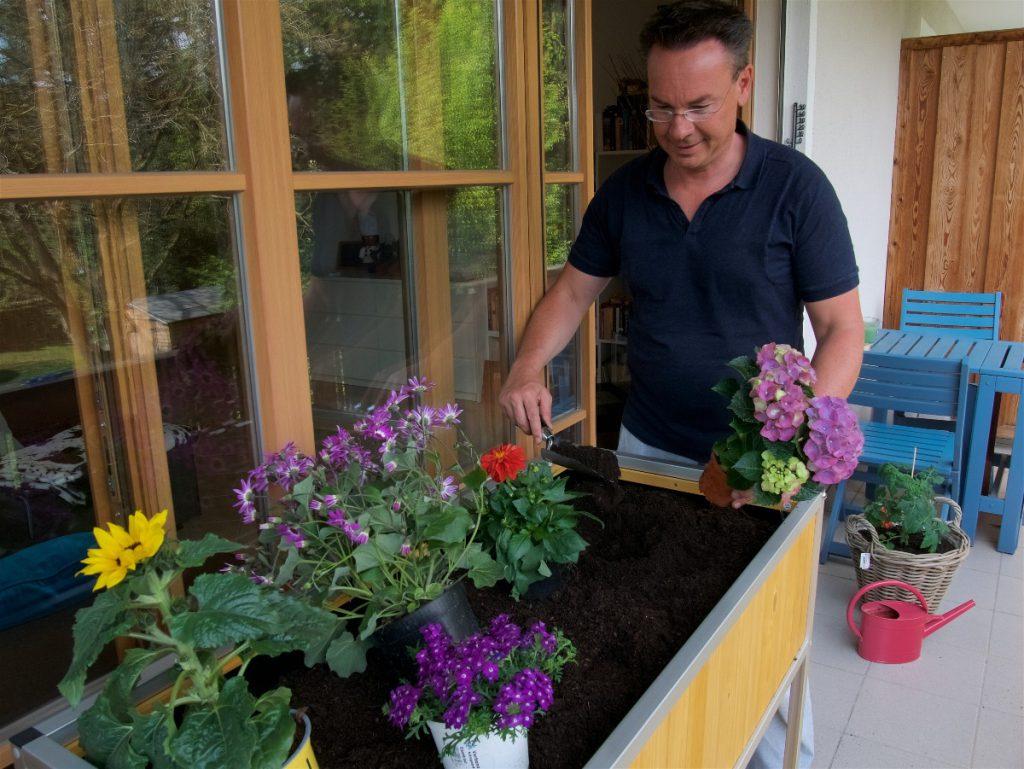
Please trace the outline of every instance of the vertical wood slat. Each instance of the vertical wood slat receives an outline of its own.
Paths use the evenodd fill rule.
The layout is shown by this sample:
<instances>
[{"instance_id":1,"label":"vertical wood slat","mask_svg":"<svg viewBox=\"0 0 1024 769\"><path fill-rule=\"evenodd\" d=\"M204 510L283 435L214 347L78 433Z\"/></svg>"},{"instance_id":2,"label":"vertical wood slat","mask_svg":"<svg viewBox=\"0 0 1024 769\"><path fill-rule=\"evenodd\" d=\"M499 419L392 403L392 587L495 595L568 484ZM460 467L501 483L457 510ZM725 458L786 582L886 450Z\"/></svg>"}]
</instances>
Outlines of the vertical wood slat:
<instances>
[{"instance_id":1,"label":"vertical wood slat","mask_svg":"<svg viewBox=\"0 0 1024 769\"><path fill-rule=\"evenodd\" d=\"M930 215L924 288L931 290L980 291L984 281L993 170L997 137L1005 44L999 43L985 46L960 46L943 49Z\"/></svg>"},{"instance_id":2,"label":"vertical wood slat","mask_svg":"<svg viewBox=\"0 0 1024 769\"><path fill-rule=\"evenodd\" d=\"M593 61L592 50L592 0L575 0L575 43L577 110L577 133L579 164L578 170L583 172L584 180L578 202L580 209L579 221L582 221L582 212L593 197L595 189L593 133L594 121L592 74ZM597 370L596 351L596 307L592 305L585 316L580 332L581 362L581 407L586 413L586 419L582 427L584 444L596 445L596 374Z\"/></svg>"},{"instance_id":3,"label":"vertical wood slat","mask_svg":"<svg viewBox=\"0 0 1024 769\"><path fill-rule=\"evenodd\" d=\"M151 331L145 308L146 290L137 217L133 200L99 200L93 203L103 284L107 326L113 362L111 374L124 445L121 453L130 505L152 514L168 508L167 530L172 536L175 530L168 465L164 442ZM74 28L76 73L81 92L81 109L89 171L93 173L130 172L131 166L114 12L112 0L74 0L70 4Z\"/></svg>"},{"instance_id":4,"label":"vertical wood slat","mask_svg":"<svg viewBox=\"0 0 1024 769\"><path fill-rule=\"evenodd\" d=\"M117 470L109 466L103 440L102 420L98 411L98 396L93 375L94 352L89 343L88 328L83 310L87 296L81 290L74 273L81 262L71 237L70 202L62 200L47 202L56 238L68 330L71 343L76 399L81 424L95 523L101 525L112 521L115 504L111 494L109 479ZM26 0L26 16L32 52L36 99L47 174L71 172L71 132L65 90L57 84L63 69L56 47L56 31L42 0Z\"/></svg>"},{"instance_id":5,"label":"vertical wood slat","mask_svg":"<svg viewBox=\"0 0 1024 769\"><path fill-rule=\"evenodd\" d=\"M232 126L238 170L246 175L246 190L240 194L244 243L245 277L256 379L261 448L265 451L277 450L289 440L308 453L315 449L302 299L283 60L279 3L244 0L223 0L224 22L231 95Z\"/></svg>"},{"instance_id":6,"label":"vertical wood slat","mask_svg":"<svg viewBox=\"0 0 1024 769\"><path fill-rule=\"evenodd\" d=\"M895 328L898 324L902 288L923 288L926 257L928 222L931 203L931 183L941 61L941 50L913 51L905 48L901 51L897 133L896 137L888 251L884 317L886 327Z\"/></svg>"},{"instance_id":7,"label":"vertical wood slat","mask_svg":"<svg viewBox=\"0 0 1024 769\"><path fill-rule=\"evenodd\" d=\"M987 254L988 263L984 291L1003 290L1004 298L1001 337L1005 339L1024 340L1024 40L1007 43L1003 73L998 145L992 194L991 218ZM999 424L1008 426L1015 423L1017 396L1003 398Z\"/></svg>"}]
</instances>

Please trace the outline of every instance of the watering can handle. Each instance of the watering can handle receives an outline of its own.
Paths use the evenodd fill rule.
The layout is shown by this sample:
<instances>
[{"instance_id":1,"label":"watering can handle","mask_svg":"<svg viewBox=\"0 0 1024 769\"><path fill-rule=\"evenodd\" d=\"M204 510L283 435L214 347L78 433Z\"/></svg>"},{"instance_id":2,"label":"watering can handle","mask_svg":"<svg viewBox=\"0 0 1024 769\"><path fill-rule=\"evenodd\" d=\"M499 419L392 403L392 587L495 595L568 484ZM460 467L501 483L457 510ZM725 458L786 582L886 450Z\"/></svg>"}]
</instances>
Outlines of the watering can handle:
<instances>
[{"instance_id":1,"label":"watering can handle","mask_svg":"<svg viewBox=\"0 0 1024 769\"><path fill-rule=\"evenodd\" d=\"M862 635L859 628L854 622L853 617L854 611L859 600L868 592L876 588L891 586L899 587L910 591L917 597L922 607L927 614L928 610L928 605L923 595L916 587L898 580L884 580L871 583L865 586L858 591L849 602L847 612L847 622L852 632L860 639Z\"/></svg>"}]
</instances>

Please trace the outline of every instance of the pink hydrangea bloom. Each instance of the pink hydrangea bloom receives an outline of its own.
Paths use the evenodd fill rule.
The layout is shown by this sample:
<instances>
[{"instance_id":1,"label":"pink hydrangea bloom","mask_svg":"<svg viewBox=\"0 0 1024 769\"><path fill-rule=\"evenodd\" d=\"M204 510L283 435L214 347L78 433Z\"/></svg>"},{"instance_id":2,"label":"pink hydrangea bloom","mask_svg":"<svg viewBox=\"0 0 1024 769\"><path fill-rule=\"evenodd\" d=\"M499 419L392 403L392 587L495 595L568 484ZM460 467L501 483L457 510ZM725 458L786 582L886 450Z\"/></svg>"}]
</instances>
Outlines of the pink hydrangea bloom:
<instances>
[{"instance_id":1,"label":"pink hydrangea bloom","mask_svg":"<svg viewBox=\"0 0 1024 769\"><path fill-rule=\"evenodd\" d=\"M807 397L801 385L812 385L816 380L816 375L807 358L790 346L770 343L759 348L757 355L757 363L760 369L759 375L750 380L751 387L750 394L754 404L755 418L764 425L759 433L767 440L783 442L792 440L805 420L804 413L808 405Z\"/></svg>"},{"instance_id":2,"label":"pink hydrangea bloom","mask_svg":"<svg viewBox=\"0 0 1024 769\"><path fill-rule=\"evenodd\" d=\"M856 468L865 442L855 414L844 399L830 396L819 396L812 399L807 410L809 435L803 449L808 459L808 467L813 473L812 480L823 485L835 484L850 477Z\"/></svg>"}]
</instances>

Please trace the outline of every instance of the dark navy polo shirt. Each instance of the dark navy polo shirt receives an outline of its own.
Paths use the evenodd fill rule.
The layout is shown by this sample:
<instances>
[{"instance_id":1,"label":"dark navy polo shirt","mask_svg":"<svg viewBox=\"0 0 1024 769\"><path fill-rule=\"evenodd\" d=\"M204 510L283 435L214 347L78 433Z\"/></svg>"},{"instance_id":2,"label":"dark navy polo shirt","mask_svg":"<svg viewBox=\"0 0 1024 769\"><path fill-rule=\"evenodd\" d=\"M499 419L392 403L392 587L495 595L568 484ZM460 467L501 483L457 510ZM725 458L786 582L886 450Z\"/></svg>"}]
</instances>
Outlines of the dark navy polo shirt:
<instances>
[{"instance_id":1,"label":"dark navy polo shirt","mask_svg":"<svg viewBox=\"0 0 1024 769\"><path fill-rule=\"evenodd\" d=\"M667 155L659 148L619 169L601 187L588 207L568 261L584 273L605 278L621 274L634 298L628 331L628 364L632 383L622 423L644 443L703 462L710 456L713 443L728 432L729 414L724 400L709 388L731 372L726 362L740 355L753 355L755 347L771 341L803 348L802 303L829 299L858 286L858 273L846 219L836 193L822 171L803 154L755 135L739 122L736 130L747 137L746 154L736 178L701 204L691 222L667 193L663 173Z\"/></svg>"}]
</instances>

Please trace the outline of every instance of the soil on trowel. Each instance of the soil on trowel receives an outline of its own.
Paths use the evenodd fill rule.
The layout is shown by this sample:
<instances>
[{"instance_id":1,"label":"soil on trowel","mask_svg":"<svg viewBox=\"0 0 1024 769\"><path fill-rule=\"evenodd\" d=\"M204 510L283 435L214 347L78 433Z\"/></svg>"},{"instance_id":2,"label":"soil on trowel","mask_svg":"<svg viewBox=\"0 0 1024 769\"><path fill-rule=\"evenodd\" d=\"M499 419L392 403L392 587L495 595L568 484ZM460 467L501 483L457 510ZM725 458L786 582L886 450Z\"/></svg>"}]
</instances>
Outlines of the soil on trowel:
<instances>
[{"instance_id":1,"label":"soil on trowel","mask_svg":"<svg viewBox=\"0 0 1024 769\"><path fill-rule=\"evenodd\" d=\"M555 704L529 733L530 766L540 769L570 769L583 766L726 592L782 521L779 512L757 508L737 510L712 508L701 497L632 484L621 484L624 495L612 494L607 483L573 477L569 487L589 494L576 502L601 520L584 519L579 530L590 545L566 573L563 586L545 600L514 602L505 583L481 591L467 585L470 602L483 627L498 613L506 612L524 626L538 619L563 630L577 647L578 657L555 688ZM307 706L313 725L313 745L322 769L441 766L430 737L408 740L385 720L382 710L392 683L369 667L365 673L339 680L324 666L306 670L295 657L268 661L248 674L263 686L283 684L292 688L294 705Z\"/></svg>"},{"instance_id":2,"label":"soil on trowel","mask_svg":"<svg viewBox=\"0 0 1024 769\"><path fill-rule=\"evenodd\" d=\"M592 469L598 474L612 483L616 482L620 476L620 470L616 454L609 450L591 446L584 446L571 443L556 441L552 446L552 451L567 458L575 460L585 467Z\"/></svg>"}]
</instances>

